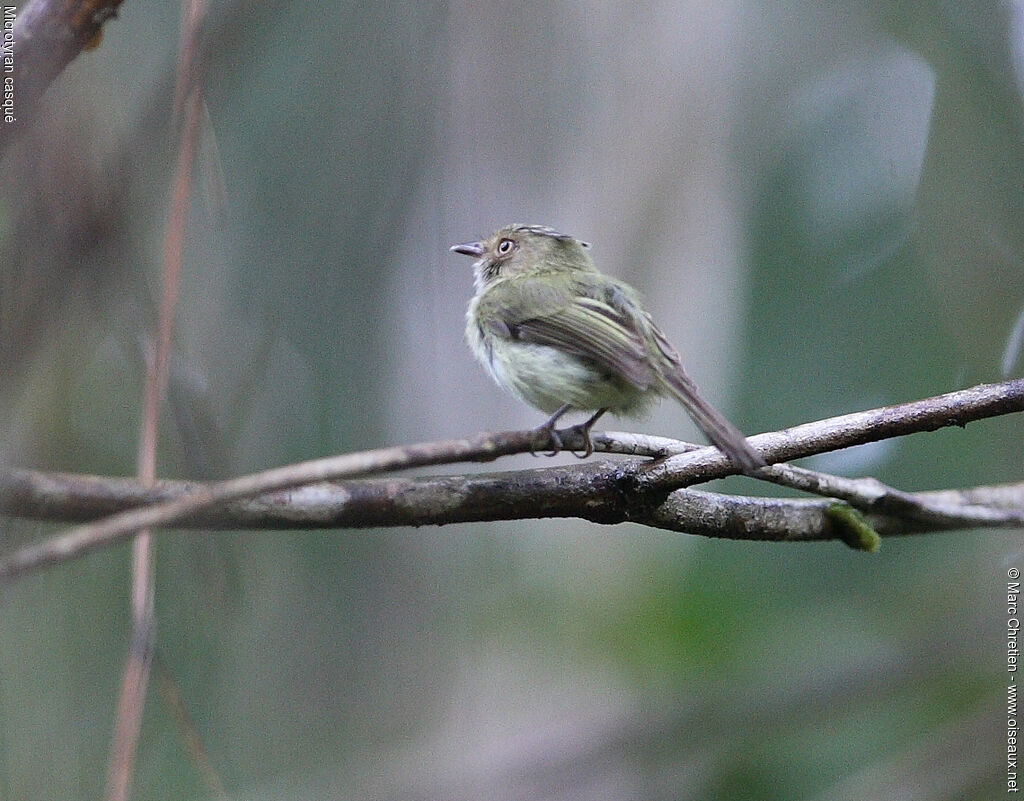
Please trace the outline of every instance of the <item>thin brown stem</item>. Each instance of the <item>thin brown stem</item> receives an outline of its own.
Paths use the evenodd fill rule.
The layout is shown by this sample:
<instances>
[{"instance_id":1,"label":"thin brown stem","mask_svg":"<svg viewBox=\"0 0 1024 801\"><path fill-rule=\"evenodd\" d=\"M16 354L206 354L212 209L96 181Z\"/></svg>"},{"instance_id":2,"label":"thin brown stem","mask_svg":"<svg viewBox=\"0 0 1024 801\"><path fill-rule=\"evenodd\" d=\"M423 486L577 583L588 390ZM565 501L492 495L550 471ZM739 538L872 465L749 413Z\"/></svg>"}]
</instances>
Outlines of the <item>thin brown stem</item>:
<instances>
[{"instance_id":1,"label":"thin brown stem","mask_svg":"<svg viewBox=\"0 0 1024 801\"><path fill-rule=\"evenodd\" d=\"M137 460L139 480L148 486L155 480L159 412L166 390L173 326L184 253L184 247L201 108L199 87L196 81L195 44L203 6L202 0L191 0L187 7L179 65L179 97L185 100L178 107L184 118L163 249L163 283L157 327L155 357L148 360ZM156 632L154 605L155 542L150 528L140 528L132 548L132 589L131 596L132 642L122 680L108 767L106 796L111 801L127 801L136 754Z\"/></svg>"}]
</instances>

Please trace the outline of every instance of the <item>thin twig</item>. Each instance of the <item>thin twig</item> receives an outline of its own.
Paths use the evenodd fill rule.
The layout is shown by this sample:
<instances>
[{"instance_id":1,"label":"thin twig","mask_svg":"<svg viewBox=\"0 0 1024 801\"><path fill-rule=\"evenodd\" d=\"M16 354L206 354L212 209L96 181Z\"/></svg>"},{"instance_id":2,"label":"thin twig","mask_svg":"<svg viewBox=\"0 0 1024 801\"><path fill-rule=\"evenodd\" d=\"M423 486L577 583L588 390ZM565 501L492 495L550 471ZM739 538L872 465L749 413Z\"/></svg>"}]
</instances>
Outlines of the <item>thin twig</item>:
<instances>
[{"instance_id":1,"label":"thin twig","mask_svg":"<svg viewBox=\"0 0 1024 801\"><path fill-rule=\"evenodd\" d=\"M769 463L784 462L816 454L918 432L932 431L949 426L963 426L972 421L1024 410L1024 378L1005 382L982 385L916 401L872 409L802 425L750 438ZM692 469L690 454L684 454L653 462L643 473L643 484L646 489L673 489L720 477L726 460L722 454L714 461L702 461L701 469ZM679 467L688 467L685 476L680 474Z\"/></svg>"},{"instance_id":2,"label":"thin twig","mask_svg":"<svg viewBox=\"0 0 1024 801\"><path fill-rule=\"evenodd\" d=\"M159 411L166 392L172 333L182 266L201 107L200 88L197 80L196 43L204 5L203 0L190 0L186 7L179 58L179 77L175 108L183 123L164 242L162 262L163 283L157 329L155 358L148 360L138 451L138 475L143 484L152 484L155 473ZM111 801L127 801L136 756L156 631L154 604L155 543L150 529L146 527L138 530L132 549L131 642L121 686L108 766L106 796Z\"/></svg>"},{"instance_id":3,"label":"thin twig","mask_svg":"<svg viewBox=\"0 0 1024 801\"><path fill-rule=\"evenodd\" d=\"M851 479L784 464L772 466L764 475L766 479L780 485L821 496L843 500L862 511L880 513L906 520L943 527L1000 526L1024 525L1024 508L1008 509L972 501L965 491L949 490L938 493L912 493L899 490L871 477ZM1014 485L1020 488L1024 493L1024 485Z\"/></svg>"},{"instance_id":4,"label":"thin twig","mask_svg":"<svg viewBox=\"0 0 1024 801\"><path fill-rule=\"evenodd\" d=\"M193 718L188 709L177 682L157 651L152 662L156 689L180 736L190 760L196 767L201 778L212 798L223 800L228 798L227 791L208 754Z\"/></svg>"}]
</instances>

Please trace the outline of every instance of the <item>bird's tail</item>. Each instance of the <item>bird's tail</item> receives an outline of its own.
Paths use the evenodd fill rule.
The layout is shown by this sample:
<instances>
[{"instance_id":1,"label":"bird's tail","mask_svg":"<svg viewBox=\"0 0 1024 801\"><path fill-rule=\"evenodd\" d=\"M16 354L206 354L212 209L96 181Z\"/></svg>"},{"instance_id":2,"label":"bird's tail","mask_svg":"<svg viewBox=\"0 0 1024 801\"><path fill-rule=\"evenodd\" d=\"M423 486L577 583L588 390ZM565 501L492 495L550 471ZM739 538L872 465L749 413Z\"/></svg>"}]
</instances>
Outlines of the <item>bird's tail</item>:
<instances>
[{"instance_id":1,"label":"bird's tail","mask_svg":"<svg viewBox=\"0 0 1024 801\"><path fill-rule=\"evenodd\" d=\"M667 391L682 404L697 425L709 439L739 467L747 474L767 465L763 458L750 445L743 434L727 419L698 394L697 387L676 362L673 369L662 372L660 377Z\"/></svg>"}]
</instances>

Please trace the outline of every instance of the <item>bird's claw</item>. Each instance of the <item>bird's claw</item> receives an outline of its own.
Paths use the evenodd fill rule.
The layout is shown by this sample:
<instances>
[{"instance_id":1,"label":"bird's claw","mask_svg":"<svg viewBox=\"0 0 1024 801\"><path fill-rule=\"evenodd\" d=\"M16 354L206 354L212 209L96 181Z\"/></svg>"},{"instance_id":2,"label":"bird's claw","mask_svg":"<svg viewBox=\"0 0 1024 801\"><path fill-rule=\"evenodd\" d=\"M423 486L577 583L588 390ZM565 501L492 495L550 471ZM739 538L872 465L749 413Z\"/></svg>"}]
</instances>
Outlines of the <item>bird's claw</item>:
<instances>
[{"instance_id":1,"label":"bird's claw","mask_svg":"<svg viewBox=\"0 0 1024 801\"><path fill-rule=\"evenodd\" d=\"M573 436L577 434L583 438L585 445L582 455L578 454L575 450L571 451L576 458L585 459L592 455L594 451L594 447L590 432L595 423L608 409L601 408L585 422L563 430L563 432ZM546 455L553 456L561 452L564 446L562 435L555 427L557 420L571 407L564 405L547 421L536 429L534 433L542 436L553 445L553 450ZM537 455L532 446L530 450L531 455Z\"/></svg>"},{"instance_id":2,"label":"bird's claw","mask_svg":"<svg viewBox=\"0 0 1024 801\"><path fill-rule=\"evenodd\" d=\"M558 454L565 449L564 437L578 435L583 438L585 445L581 454L574 450L569 451L579 459L585 459L593 454L594 448L590 433L590 426L585 422L565 429L559 430L544 424L534 430L536 440L545 439L552 445L552 451L542 454L550 457ZM531 446L530 451L531 455L537 456L537 451Z\"/></svg>"},{"instance_id":3,"label":"bird's claw","mask_svg":"<svg viewBox=\"0 0 1024 801\"><path fill-rule=\"evenodd\" d=\"M577 434L581 436L585 443L583 454L578 453L574 450L572 451L573 455L580 459L585 459L592 455L594 451L593 442L590 435L591 424L588 422L575 425L566 430L571 434Z\"/></svg>"},{"instance_id":4,"label":"bird's claw","mask_svg":"<svg viewBox=\"0 0 1024 801\"><path fill-rule=\"evenodd\" d=\"M543 454L550 457L559 454L563 448L563 442L560 434L553 425L545 424L534 429L535 440L546 441L551 443L553 450L547 453ZM529 451L531 455L536 456L537 452L532 445Z\"/></svg>"}]
</instances>

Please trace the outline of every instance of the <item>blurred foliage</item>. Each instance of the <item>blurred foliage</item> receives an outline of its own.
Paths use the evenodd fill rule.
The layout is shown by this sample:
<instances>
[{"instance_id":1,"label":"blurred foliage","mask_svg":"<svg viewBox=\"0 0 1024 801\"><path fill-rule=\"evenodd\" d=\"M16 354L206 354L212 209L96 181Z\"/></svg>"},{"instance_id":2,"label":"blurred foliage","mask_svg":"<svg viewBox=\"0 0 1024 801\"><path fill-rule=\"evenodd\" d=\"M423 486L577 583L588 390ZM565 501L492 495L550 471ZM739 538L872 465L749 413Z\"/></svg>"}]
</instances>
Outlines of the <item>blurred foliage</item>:
<instances>
[{"instance_id":1,"label":"blurred foliage","mask_svg":"<svg viewBox=\"0 0 1024 801\"><path fill-rule=\"evenodd\" d=\"M339 451L540 422L489 384L461 342L470 275L445 247L512 221L548 223L592 241L598 264L638 285L707 394L750 432L1000 379L1000 364L1024 367L1008 342L1024 306L1023 11L1019 2L694 3L667 0L634 5L426 3L414 7L340 2L309 13L297 4L214 3L208 35L207 112L160 453L162 476L217 477ZM607 530L572 520L406 531L161 535L157 592L158 643L225 785L235 798L430 798L805 799L887 797L983 799L1002 792L1005 570L1022 562L1020 532L952 534L885 541L875 556L838 546L708 542L625 526ZM0 454L6 464L131 474L175 143L170 111L179 20L174 5L126 3L98 49L82 56L55 85L35 133L5 157L0 204ZM127 634L128 551L121 547L4 587L0 601L0 799L99 797ZM1003 419L819 457L815 466L917 489L1020 479L1021 421ZM208 798L158 697L150 693L133 798ZM3 520L5 551L57 527ZM641 430L690 436L681 411L664 407ZM727 488L758 493L767 489L737 478Z\"/></svg>"}]
</instances>

